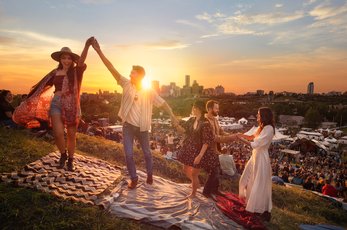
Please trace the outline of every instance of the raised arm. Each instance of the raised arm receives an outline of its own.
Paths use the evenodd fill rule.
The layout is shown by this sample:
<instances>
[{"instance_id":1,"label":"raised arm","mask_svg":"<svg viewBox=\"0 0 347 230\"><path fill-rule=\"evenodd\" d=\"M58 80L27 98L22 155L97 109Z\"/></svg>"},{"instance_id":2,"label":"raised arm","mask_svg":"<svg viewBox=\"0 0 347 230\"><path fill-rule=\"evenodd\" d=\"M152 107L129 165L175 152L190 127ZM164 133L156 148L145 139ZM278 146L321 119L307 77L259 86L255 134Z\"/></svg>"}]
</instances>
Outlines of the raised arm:
<instances>
[{"instance_id":1,"label":"raised arm","mask_svg":"<svg viewBox=\"0 0 347 230\"><path fill-rule=\"evenodd\" d=\"M120 73L116 70L112 64L105 56L101 50L100 46L97 40L95 38L94 41L93 40L92 45L95 50L101 59L102 61L111 73L118 83L120 81L121 77Z\"/></svg>"},{"instance_id":2,"label":"raised arm","mask_svg":"<svg viewBox=\"0 0 347 230\"><path fill-rule=\"evenodd\" d=\"M94 37L90 37L86 42L83 50L79 59L77 63L77 66L83 66L86 59L87 55L90 45L92 45L93 40L94 42Z\"/></svg>"}]
</instances>

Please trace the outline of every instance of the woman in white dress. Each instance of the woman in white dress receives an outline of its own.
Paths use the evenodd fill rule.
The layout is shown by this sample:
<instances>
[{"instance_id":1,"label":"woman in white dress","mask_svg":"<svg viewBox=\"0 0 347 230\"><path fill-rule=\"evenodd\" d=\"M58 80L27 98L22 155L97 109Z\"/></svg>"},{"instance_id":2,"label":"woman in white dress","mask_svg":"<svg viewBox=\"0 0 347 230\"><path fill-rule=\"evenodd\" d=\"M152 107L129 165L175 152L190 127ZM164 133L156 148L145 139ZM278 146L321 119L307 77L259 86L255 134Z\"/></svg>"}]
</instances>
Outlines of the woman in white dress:
<instances>
[{"instance_id":1,"label":"woman in white dress","mask_svg":"<svg viewBox=\"0 0 347 230\"><path fill-rule=\"evenodd\" d=\"M268 150L275 133L273 114L270 108L266 107L263 107L258 110L257 119L259 127L255 134L251 136L240 134L238 135L239 139L253 148L252 155L246 165L239 182L239 194L240 198L244 198L246 201L246 210L253 213L259 214L263 220L270 221L271 217L272 201L272 183L271 178L272 174L271 163L269 156Z\"/></svg>"}]
</instances>

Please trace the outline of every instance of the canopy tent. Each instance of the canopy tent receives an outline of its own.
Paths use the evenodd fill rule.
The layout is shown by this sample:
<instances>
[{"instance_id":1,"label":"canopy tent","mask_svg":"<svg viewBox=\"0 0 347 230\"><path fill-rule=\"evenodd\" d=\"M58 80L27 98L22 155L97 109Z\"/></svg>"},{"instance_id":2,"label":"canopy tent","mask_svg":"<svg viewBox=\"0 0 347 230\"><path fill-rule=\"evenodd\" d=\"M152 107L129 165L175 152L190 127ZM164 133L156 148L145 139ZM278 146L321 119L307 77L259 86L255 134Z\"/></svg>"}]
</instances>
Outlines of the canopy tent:
<instances>
[{"instance_id":1,"label":"canopy tent","mask_svg":"<svg viewBox=\"0 0 347 230\"><path fill-rule=\"evenodd\" d=\"M312 132L304 131L300 131L297 135L297 137L301 139L304 138L312 139L323 140L324 138L323 134L322 134L318 132Z\"/></svg>"},{"instance_id":2,"label":"canopy tent","mask_svg":"<svg viewBox=\"0 0 347 230\"><path fill-rule=\"evenodd\" d=\"M239 122L237 123L242 124L247 124L248 122L248 120L243 117L237 121Z\"/></svg>"},{"instance_id":3,"label":"canopy tent","mask_svg":"<svg viewBox=\"0 0 347 230\"><path fill-rule=\"evenodd\" d=\"M216 118L220 121L224 121L233 122L235 121L235 118L233 117L225 117L219 116Z\"/></svg>"},{"instance_id":4,"label":"canopy tent","mask_svg":"<svg viewBox=\"0 0 347 230\"><path fill-rule=\"evenodd\" d=\"M220 125L223 129L228 130L235 130L242 129L243 127L243 125L235 123L220 123Z\"/></svg>"},{"instance_id":5,"label":"canopy tent","mask_svg":"<svg viewBox=\"0 0 347 230\"><path fill-rule=\"evenodd\" d=\"M282 149L281 152L284 153L290 154L295 156L296 155L300 154L300 151L293 150L289 149Z\"/></svg>"},{"instance_id":6,"label":"canopy tent","mask_svg":"<svg viewBox=\"0 0 347 230\"><path fill-rule=\"evenodd\" d=\"M105 128L112 129L114 131L118 132L122 132L122 127L124 126L120 125L111 125L113 126L108 126Z\"/></svg>"},{"instance_id":7,"label":"canopy tent","mask_svg":"<svg viewBox=\"0 0 347 230\"><path fill-rule=\"evenodd\" d=\"M344 132L340 130L336 130L334 134L335 137L340 137L343 133Z\"/></svg>"},{"instance_id":8,"label":"canopy tent","mask_svg":"<svg viewBox=\"0 0 347 230\"><path fill-rule=\"evenodd\" d=\"M332 137L328 137L323 140L330 143L337 143L337 139L336 139Z\"/></svg>"},{"instance_id":9,"label":"canopy tent","mask_svg":"<svg viewBox=\"0 0 347 230\"><path fill-rule=\"evenodd\" d=\"M324 150L327 150L327 147L321 142L314 139L310 140L312 141L320 148Z\"/></svg>"},{"instance_id":10,"label":"canopy tent","mask_svg":"<svg viewBox=\"0 0 347 230\"><path fill-rule=\"evenodd\" d=\"M191 117L185 117L180 120L187 121L191 118Z\"/></svg>"},{"instance_id":11,"label":"canopy tent","mask_svg":"<svg viewBox=\"0 0 347 230\"><path fill-rule=\"evenodd\" d=\"M341 137L338 141L338 143L343 144L347 144L347 136L345 136Z\"/></svg>"},{"instance_id":12,"label":"canopy tent","mask_svg":"<svg viewBox=\"0 0 347 230\"><path fill-rule=\"evenodd\" d=\"M289 148L292 149L298 150L302 153L312 152L313 153L318 153L320 147L312 140L305 138L301 138L303 139L298 139L294 142L291 144L290 144Z\"/></svg>"},{"instance_id":13,"label":"canopy tent","mask_svg":"<svg viewBox=\"0 0 347 230\"><path fill-rule=\"evenodd\" d=\"M286 128L279 128L278 131L282 133L283 135L283 133L288 131L288 129Z\"/></svg>"}]
</instances>

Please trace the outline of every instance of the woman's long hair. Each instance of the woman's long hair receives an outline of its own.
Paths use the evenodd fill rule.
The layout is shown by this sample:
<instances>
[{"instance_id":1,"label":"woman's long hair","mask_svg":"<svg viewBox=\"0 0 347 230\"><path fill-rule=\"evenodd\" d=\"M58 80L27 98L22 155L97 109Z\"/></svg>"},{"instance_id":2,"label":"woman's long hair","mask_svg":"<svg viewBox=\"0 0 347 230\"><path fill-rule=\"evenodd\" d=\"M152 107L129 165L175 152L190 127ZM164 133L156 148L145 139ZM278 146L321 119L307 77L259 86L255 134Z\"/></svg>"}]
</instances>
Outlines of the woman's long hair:
<instances>
[{"instance_id":1,"label":"woman's long hair","mask_svg":"<svg viewBox=\"0 0 347 230\"><path fill-rule=\"evenodd\" d=\"M275 135L275 125L274 118L272 110L268 107L260 107L258 111L260 116L259 121L259 127L257 131L257 135L261 134L260 133L266 125L270 125L274 128L273 129Z\"/></svg>"},{"instance_id":2,"label":"woman's long hair","mask_svg":"<svg viewBox=\"0 0 347 230\"><path fill-rule=\"evenodd\" d=\"M200 110L201 114L201 118L200 118L201 120L205 119L206 109L205 103L201 100L196 100L193 105L196 108Z\"/></svg>"},{"instance_id":3,"label":"woman's long hair","mask_svg":"<svg viewBox=\"0 0 347 230\"><path fill-rule=\"evenodd\" d=\"M68 81L69 85L69 90L72 91L73 91L74 83L74 70L75 64L73 61L67 72ZM63 66L60 60L58 66L57 70L58 69L59 70L63 69Z\"/></svg>"}]
</instances>

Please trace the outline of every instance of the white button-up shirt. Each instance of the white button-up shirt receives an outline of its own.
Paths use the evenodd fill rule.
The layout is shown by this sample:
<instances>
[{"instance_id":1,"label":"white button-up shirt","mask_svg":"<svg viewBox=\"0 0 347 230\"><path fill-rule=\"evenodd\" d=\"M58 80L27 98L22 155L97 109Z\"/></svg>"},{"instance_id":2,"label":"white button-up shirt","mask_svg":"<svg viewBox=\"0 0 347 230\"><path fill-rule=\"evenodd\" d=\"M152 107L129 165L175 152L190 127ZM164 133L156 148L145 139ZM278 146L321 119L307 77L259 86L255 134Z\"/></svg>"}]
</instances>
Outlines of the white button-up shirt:
<instances>
[{"instance_id":1,"label":"white button-up shirt","mask_svg":"<svg viewBox=\"0 0 347 230\"><path fill-rule=\"evenodd\" d=\"M153 89L142 89L137 91L136 87L132 84L130 80L122 76L118 82L119 85L123 88L123 92L120 109L118 115L122 120L123 122L127 122L135 126L139 127L141 132L150 130L152 117L152 113L153 105L158 107L162 106L165 100L158 95Z\"/></svg>"}]
</instances>

